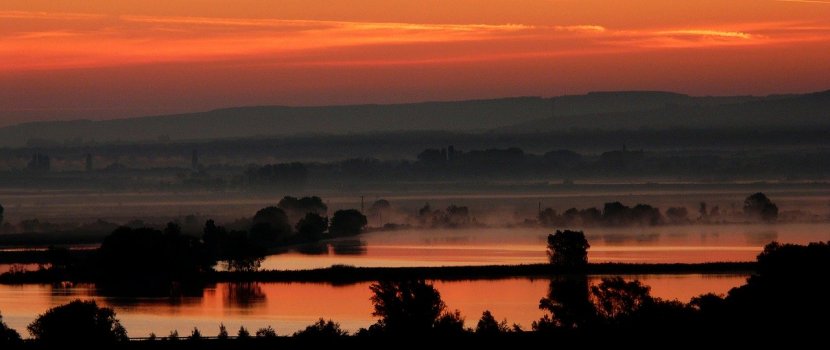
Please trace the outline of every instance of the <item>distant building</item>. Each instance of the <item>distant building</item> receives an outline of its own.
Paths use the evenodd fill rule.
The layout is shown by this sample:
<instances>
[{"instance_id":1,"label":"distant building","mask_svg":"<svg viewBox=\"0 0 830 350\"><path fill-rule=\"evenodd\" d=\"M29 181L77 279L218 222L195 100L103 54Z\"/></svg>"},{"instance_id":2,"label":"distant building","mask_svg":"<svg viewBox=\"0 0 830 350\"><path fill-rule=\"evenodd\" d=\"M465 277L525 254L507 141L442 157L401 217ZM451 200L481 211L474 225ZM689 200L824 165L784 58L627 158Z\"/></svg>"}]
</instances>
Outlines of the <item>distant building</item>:
<instances>
[{"instance_id":1,"label":"distant building","mask_svg":"<svg viewBox=\"0 0 830 350\"><path fill-rule=\"evenodd\" d=\"M27 169L31 171L42 172L48 172L50 169L50 160L49 156L39 153L35 153L32 157L27 166Z\"/></svg>"}]
</instances>

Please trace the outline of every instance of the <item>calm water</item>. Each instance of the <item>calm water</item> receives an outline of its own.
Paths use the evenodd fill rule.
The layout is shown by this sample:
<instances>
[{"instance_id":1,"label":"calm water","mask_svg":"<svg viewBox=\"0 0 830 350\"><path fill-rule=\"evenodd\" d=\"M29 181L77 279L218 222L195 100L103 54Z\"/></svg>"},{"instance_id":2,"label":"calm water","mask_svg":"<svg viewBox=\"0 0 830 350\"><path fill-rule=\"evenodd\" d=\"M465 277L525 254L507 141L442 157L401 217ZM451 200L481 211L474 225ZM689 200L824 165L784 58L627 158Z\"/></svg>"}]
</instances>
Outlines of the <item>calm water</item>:
<instances>
[{"instance_id":1,"label":"calm water","mask_svg":"<svg viewBox=\"0 0 830 350\"><path fill-rule=\"evenodd\" d=\"M327 247L312 246L284 254L269 256L262 265L267 269L303 269L327 267L336 264L360 266L435 266L540 263L546 261L546 236L552 230L536 228L489 228L453 230L405 230L367 233L357 239L335 241ZM680 262L753 261L766 243L773 241L804 244L809 242L830 240L830 224L806 224L758 225L699 225L634 228L589 228L585 231L590 244L589 259L593 262Z\"/></svg>"},{"instance_id":2,"label":"calm water","mask_svg":"<svg viewBox=\"0 0 830 350\"><path fill-rule=\"evenodd\" d=\"M140 298L127 300L97 295L92 285L61 287L46 285L0 286L0 310L6 323L27 336L25 326L46 309L77 299L93 299L116 310L118 316L132 337L148 336L151 332L164 337L174 328L184 337L196 326L206 335L216 335L220 321L234 334L241 324L252 331L267 325L273 326L279 334L289 334L306 326L320 317L331 318L352 331L372 324L369 282L342 286L316 283L263 283L241 284L221 283L203 290L200 296L175 298ZM474 327L483 310L490 309L498 319L505 318L526 328L544 314L538 307L539 300L547 294L551 282L546 279L505 279L468 281L434 282L449 309L459 309L466 318L467 326ZM726 275L648 275L633 277L652 287L652 296L687 301L692 297L707 292L724 293L733 287L743 284L746 276ZM592 282L599 280L597 276L592 278Z\"/></svg>"}]
</instances>

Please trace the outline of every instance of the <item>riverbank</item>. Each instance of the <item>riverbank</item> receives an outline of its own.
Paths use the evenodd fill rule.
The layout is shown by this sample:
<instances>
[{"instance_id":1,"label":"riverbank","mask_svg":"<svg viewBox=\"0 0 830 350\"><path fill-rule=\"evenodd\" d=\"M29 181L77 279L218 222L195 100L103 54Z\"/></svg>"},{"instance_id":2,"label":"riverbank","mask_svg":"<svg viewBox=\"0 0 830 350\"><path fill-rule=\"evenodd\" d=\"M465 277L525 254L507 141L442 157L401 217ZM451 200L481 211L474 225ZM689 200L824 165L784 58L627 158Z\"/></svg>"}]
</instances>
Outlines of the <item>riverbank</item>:
<instances>
[{"instance_id":1,"label":"riverbank","mask_svg":"<svg viewBox=\"0 0 830 350\"><path fill-rule=\"evenodd\" d=\"M326 282L336 284L345 284L372 281L417 279L432 280L469 280L563 276L575 273L593 275L717 274L753 274L756 269L756 262L718 262L710 263L685 264L681 263L661 264L593 263L578 271L545 264L469 266L413 267L359 267L336 265L328 268L307 270L271 270L244 272L234 272L220 271L206 273L198 278L204 282ZM54 283L67 281L67 277L58 271L46 270L0 275L0 284ZM96 282L86 278L69 279L73 282Z\"/></svg>"},{"instance_id":2,"label":"riverbank","mask_svg":"<svg viewBox=\"0 0 830 350\"><path fill-rule=\"evenodd\" d=\"M288 271L280 270L245 272L215 272L207 276L214 282L318 282L351 283L391 279L395 280L412 279L439 280L466 280L487 279L547 277L577 273L595 275L690 274L750 274L755 272L756 262L720 262L718 263L683 264L640 264L618 263L594 263L578 271L566 269L547 264L469 266L415 267L372 267L334 266L322 269Z\"/></svg>"}]
</instances>

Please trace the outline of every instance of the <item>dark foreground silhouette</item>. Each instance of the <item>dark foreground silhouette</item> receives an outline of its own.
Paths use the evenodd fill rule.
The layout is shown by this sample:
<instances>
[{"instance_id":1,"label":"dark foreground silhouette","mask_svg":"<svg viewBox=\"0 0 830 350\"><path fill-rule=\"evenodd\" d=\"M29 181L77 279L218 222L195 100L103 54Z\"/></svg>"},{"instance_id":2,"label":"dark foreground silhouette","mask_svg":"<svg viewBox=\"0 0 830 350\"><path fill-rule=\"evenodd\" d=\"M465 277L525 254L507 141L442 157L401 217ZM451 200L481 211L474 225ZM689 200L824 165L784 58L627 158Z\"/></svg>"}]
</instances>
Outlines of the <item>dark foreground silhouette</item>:
<instances>
[{"instance_id":1,"label":"dark foreground silhouette","mask_svg":"<svg viewBox=\"0 0 830 350\"><path fill-rule=\"evenodd\" d=\"M371 285L373 313L379 320L374 324L349 335L334 321L321 319L289 337L279 336L270 326L251 332L242 327L233 338L222 325L217 337L206 338L198 328L181 338L176 330L166 337L151 337L131 340L111 309L99 307L95 302L78 300L46 311L27 327L33 339L24 341L0 321L1 348L48 348L98 345L126 348L244 348L303 347L334 343L375 347L406 344L438 344L438 338L480 346L492 346L496 344L529 345L547 338L560 344L605 345L626 339L642 345L657 345L656 340L684 339L683 344L707 341L741 341L745 344L782 340L790 342L824 340L830 309L827 297L830 293L830 244L814 243L805 246L773 243L767 245L757 260L757 274L750 277L745 285L733 289L724 296L709 294L696 297L689 304L650 296L650 288L637 281L614 277L605 278L597 285L590 285L587 276L576 267L571 274L553 278L547 295L540 300L540 308L546 313L527 330L500 320L487 310L473 328L467 328L460 312L449 309L433 285L423 280L384 280ZM574 254L574 246L585 246L578 237L581 231L565 234L574 245L567 249L551 235L552 262L573 266L573 262L553 258L564 252L577 261L582 261L582 254Z\"/></svg>"}]
</instances>

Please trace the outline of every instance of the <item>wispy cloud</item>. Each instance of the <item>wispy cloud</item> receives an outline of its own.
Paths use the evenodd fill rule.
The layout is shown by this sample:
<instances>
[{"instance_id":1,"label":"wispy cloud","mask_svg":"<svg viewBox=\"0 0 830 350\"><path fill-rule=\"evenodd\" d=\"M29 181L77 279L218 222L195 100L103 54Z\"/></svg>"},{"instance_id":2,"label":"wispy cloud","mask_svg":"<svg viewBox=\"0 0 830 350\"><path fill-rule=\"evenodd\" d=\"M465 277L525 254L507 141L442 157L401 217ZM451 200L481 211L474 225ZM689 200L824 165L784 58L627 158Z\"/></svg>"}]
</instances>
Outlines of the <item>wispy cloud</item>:
<instances>
[{"instance_id":1,"label":"wispy cloud","mask_svg":"<svg viewBox=\"0 0 830 350\"><path fill-rule=\"evenodd\" d=\"M752 39L754 35L746 33L735 31L724 31L701 29L686 29L682 30L675 30L663 31L656 33L661 35L676 36L690 36L713 37L725 38L746 39Z\"/></svg>"},{"instance_id":2,"label":"wispy cloud","mask_svg":"<svg viewBox=\"0 0 830 350\"><path fill-rule=\"evenodd\" d=\"M40 20L94 20L107 17L106 15L89 13L72 13L50 12L15 11L0 11L0 18L7 19L17 19Z\"/></svg>"},{"instance_id":3,"label":"wispy cloud","mask_svg":"<svg viewBox=\"0 0 830 350\"><path fill-rule=\"evenodd\" d=\"M0 11L0 17L40 21L31 27L19 26L18 30L0 29L0 70L79 68L179 62L223 61L302 65L406 65L519 59L583 55L611 54L636 50L673 49L702 49L714 47L771 45L796 41L827 40L830 29L825 24L794 22L739 24L705 27L618 29L597 24L557 25L425 23L379 22L159 16L111 16L88 14Z\"/></svg>"},{"instance_id":4,"label":"wispy cloud","mask_svg":"<svg viewBox=\"0 0 830 350\"><path fill-rule=\"evenodd\" d=\"M800 3L813 4L826 4L830 5L830 1L812 0L773 0L776 2Z\"/></svg>"},{"instance_id":5,"label":"wispy cloud","mask_svg":"<svg viewBox=\"0 0 830 350\"><path fill-rule=\"evenodd\" d=\"M188 25L219 26L244 27L277 28L347 28L361 30L386 30L391 29L421 31L453 31L464 32L487 31L516 31L532 29L533 26L518 24L430 24L383 22L361 22L339 21L309 20L261 19L233 18L187 17L163 17L141 16L121 16L120 19L127 22L133 22L157 24Z\"/></svg>"},{"instance_id":6,"label":"wispy cloud","mask_svg":"<svg viewBox=\"0 0 830 350\"><path fill-rule=\"evenodd\" d=\"M605 27L597 25L571 25L569 26L554 26L553 29L557 31L571 32L592 33L600 33L608 31Z\"/></svg>"}]
</instances>

